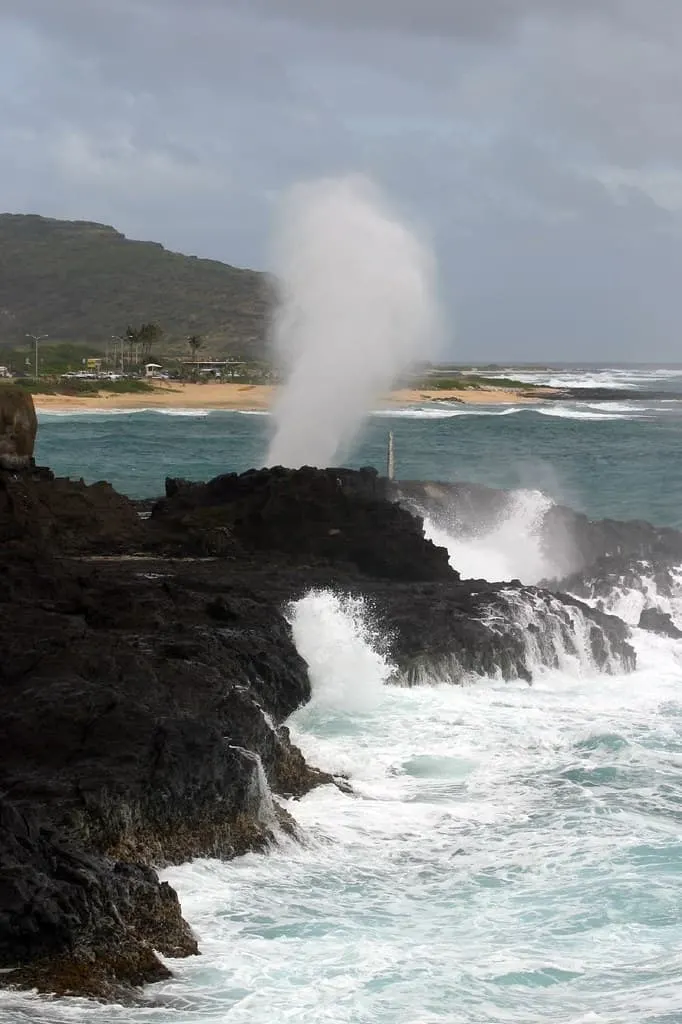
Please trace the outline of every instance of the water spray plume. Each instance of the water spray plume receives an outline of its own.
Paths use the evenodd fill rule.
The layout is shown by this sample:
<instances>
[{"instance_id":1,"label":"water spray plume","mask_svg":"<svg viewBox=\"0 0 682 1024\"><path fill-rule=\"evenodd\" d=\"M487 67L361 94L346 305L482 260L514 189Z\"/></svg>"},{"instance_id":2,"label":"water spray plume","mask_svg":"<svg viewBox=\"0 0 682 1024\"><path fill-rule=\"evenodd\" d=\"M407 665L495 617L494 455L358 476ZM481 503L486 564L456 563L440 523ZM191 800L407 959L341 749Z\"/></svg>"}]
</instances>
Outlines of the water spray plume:
<instances>
[{"instance_id":1,"label":"water spray plume","mask_svg":"<svg viewBox=\"0 0 682 1024\"><path fill-rule=\"evenodd\" d=\"M266 463L296 468L303 465L330 466L348 449L375 403L415 361L430 358L437 340L439 319L434 287L435 263L430 249L394 213L377 188L365 178L355 176L296 186L286 198L276 234L275 268L279 286L279 298L272 329L273 355L286 380L274 410L275 430Z\"/></svg>"}]
</instances>

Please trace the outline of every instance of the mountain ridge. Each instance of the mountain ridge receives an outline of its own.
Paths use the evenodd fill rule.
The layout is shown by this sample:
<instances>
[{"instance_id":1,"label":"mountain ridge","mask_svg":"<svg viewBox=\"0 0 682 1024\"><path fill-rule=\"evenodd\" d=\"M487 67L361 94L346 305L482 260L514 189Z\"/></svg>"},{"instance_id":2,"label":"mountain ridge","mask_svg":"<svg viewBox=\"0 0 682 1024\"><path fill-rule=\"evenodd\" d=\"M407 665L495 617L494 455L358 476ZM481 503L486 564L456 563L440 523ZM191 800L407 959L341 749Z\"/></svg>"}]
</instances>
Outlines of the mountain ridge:
<instances>
[{"instance_id":1,"label":"mountain ridge","mask_svg":"<svg viewBox=\"0 0 682 1024\"><path fill-rule=\"evenodd\" d=\"M250 358L263 358L272 287L268 274L170 250L158 242L130 239L111 225L85 220L66 220L34 214L0 213L0 345L17 345L28 334L48 334L51 340L79 341L101 345L124 332L128 323L157 322L164 331L163 348L173 351L184 347L189 334L201 335L215 357L227 353Z\"/></svg>"}]
</instances>

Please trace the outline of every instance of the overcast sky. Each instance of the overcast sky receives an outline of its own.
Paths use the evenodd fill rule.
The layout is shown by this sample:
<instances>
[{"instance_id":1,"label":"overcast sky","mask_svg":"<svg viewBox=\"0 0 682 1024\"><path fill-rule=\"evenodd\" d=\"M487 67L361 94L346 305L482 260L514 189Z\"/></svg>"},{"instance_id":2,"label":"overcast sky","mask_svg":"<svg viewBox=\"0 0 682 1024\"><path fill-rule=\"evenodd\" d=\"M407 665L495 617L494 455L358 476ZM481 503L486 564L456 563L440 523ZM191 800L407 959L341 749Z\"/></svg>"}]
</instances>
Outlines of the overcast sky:
<instances>
[{"instance_id":1,"label":"overcast sky","mask_svg":"<svg viewBox=\"0 0 682 1024\"><path fill-rule=\"evenodd\" d=\"M0 210L107 221L132 237L155 239L171 248L258 268L266 266L272 209L282 189L300 180L352 171L369 172L434 240L449 319L452 354L464 359L682 360L682 0L0 0Z\"/></svg>"}]
</instances>

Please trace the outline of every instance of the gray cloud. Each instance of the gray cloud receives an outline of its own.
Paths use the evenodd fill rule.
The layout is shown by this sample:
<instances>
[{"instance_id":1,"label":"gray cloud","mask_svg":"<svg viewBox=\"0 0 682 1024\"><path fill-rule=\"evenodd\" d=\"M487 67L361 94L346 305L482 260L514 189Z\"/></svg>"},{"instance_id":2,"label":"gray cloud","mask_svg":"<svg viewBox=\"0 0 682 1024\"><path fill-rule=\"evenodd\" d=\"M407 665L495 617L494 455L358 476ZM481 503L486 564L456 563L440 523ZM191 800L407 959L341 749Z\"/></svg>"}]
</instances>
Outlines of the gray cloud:
<instances>
[{"instance_id":1,"label":"gray cloud","mask_svg":"<svg viewBox=\"0 0 682 1024\"><path fill-rule=\"evenodd\" d=\"M434 238L457 331L456 350L467 356L547 358L549 353L634 358L654 333L660 358L677 357L677 325L681 310L673 270L681 258L682 134L678 113L682 99L682 11L676 0L419 0L193 0L0 0L0 148L0 207L109 220L131 235L154 237L174 247L251 265L264 265L273 203L281 189L298 179L356 170L371 172Z\"/></svg>"},{"instance_id":2,"label":"gray cloud","mask_svg":"<svg viewBox=\"0 0 682 1024\"><path fill-rule=\"evenodd\" d=\"M261 13L279 21L294 19L311 26L327 26L350 30L370 28L386 31L410 32L460 37L491 38L502 36L530 16L551 14L572 17L601 12L611 13L622 0L573 0L568 4L563 0L486 0L480 3L469 0L366 0L275 0L196 0L190 6L183 0L113 0L61 0L58 5L49 0L2 0L0 13L19 13L24 17L31 17L57 31L66 25L71 33L87 34L88 27L110 17L120 22L158 17L163 20L188 13L195 23L217 20L227 12L239 12L246 15Z\"/></svg>"}]
</instances>

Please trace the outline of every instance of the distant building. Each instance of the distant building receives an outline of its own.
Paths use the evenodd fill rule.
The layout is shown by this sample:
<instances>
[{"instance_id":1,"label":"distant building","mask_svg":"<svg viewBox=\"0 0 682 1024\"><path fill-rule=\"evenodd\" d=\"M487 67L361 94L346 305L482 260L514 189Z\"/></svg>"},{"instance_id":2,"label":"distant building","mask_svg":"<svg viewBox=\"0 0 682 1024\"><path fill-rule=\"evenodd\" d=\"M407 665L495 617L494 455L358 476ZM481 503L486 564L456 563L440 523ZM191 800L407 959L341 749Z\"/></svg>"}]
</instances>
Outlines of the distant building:
<instances>
[{"instance_id":1,"label":"distant building","mask_svg":"<svg viewBox=\"0 0 682 1024\"><path fill-rule=\"evenodd\" d=\"M161 365L152 363L145 364L145 376L148 378L160 377L162 369L163 369Z\"/></svg>"},{"instance_id":2,"label":"distant building","mask_svg":"<svg viewBox=\"0 0 682 1024\"><path fill-rule=\"evenodd\" d=\"M12 374L9 369L5 366L0 366L0 378L11 378Z\"/></svg>"},{"instance_id":3,"label":"distant building","mask_svg":"<svg viewBox=\"0 0 682 1024\"><path fill-rule=\"evenodd\" d=\"M204 376L208 376L212 375L218 378L228 374L232 377L241 377L241 370L246 364L242 361L232 359L222 360L200 359L186 359L181 361L181 365L185 368L190 368L193 372Z\"/></svg>"}]
</instances>

